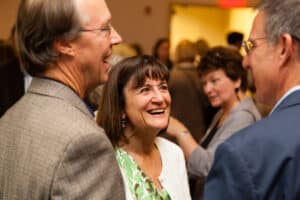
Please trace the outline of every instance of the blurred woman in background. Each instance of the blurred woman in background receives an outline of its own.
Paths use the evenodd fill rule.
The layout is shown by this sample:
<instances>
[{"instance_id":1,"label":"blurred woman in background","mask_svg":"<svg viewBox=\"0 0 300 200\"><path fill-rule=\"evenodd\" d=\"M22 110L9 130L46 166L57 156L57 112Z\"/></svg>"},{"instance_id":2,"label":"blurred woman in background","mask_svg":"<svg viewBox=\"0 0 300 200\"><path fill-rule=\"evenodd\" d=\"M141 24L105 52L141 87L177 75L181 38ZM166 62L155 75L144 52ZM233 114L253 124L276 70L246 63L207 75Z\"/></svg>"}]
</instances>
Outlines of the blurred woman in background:
<instances>
[{"instance_id":1,"label":"blurred woman in background","mask_svg":"<svg viewBox=\"0 0 300 200\"><path fill-rule=\"evenodd\" d=\"M193 194L193 197L197 196L199 200L199 192L203 187L203 181L208 174L214 159L215 151L218 145L234 134L236 132L260 119L260 115L252 99L246 96L245 93L247 89L247 77L246 72L242 66L242 58L239 53L224 47L215 47L208 51L202 58L198 69L203 85L203 91L207 96L211 105L214 107L219 107L220 109L215 115L211 123L204 136L201 140L199 145L192 137L188 129L176 119L171 119L167 132L171 135L177 138L177 142L181 147L185 155L187 161L189 174L198 178L200 183L196 184L198 195Z\"/></svg>"},{"instance_id":2,"label":"blurred woman in background","mask_svg":"<svg viewBox=\"0 0 300 200\"><path fill-rule=\"evenodd\" d=\"M170 46L169 39L167 38L161 38L157 40L153 47L153 57L157 59L161 62L166 65L169 70L171 70L173 66L173 64L171 60L170 59Z\"/></svg>"}]
</instances>

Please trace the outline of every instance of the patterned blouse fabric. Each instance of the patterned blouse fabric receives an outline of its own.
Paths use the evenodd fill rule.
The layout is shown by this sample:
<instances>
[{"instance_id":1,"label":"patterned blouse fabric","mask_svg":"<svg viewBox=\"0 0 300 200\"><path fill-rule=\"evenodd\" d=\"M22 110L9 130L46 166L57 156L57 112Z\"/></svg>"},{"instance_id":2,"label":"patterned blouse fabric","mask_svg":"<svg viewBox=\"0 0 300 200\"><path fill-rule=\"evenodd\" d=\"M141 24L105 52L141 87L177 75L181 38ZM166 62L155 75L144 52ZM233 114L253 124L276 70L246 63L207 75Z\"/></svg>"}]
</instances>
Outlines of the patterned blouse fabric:
<instances>
[{"instance_id":1,"label":"patterned blouse fabric","mask_svg":"<svg viewBox=\"0 0 300 200\"><path fill-rule=\"evenodd\" d=\"M170 200L170 197L167 191L164 188L162 191L158 191L154 184L149 177L147 177L145 173L143 171L130 155L125 151L121 148L116 148L115 151L117 160L119 165L121 169L124 173L128 181L131 193L135 200Z\"/></svg>"}]
</instances>

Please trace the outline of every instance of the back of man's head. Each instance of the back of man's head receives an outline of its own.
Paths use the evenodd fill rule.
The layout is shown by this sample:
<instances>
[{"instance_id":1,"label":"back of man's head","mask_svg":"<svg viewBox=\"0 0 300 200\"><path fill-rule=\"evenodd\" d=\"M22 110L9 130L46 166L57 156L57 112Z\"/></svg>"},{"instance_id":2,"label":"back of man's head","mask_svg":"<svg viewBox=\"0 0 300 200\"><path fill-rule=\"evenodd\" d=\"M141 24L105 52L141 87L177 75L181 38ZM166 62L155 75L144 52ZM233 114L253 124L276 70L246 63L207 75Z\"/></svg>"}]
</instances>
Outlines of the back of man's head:
<instances>
[{"instance_id":1,"label":"back of man's head","mask_svg":"<svg viewBox=\"0 0 300 200\"><path fill-rule=\"evenodd\" d=\"M236 46L239 50L240 49L243 39L244 36L243 33L237 32L231 32L227 34L227 43L230 45Z\"/></svg>"},{"instance_id":2,"label":"back of man's head","mask_svg":"<svg viewBox=\"0 0 300 200\"><path fill-rule=\"evenodd\" d=\"M176 47L175 52L175 60L177 63L184 62L194 62L195 58L195 57L197 54L197 48L196 44L188 40L181 40Z\"/></svg>"},{"instance_id":3,"label":"back of man's head","mask_svg":"<svg viewBox=\"0 0 300 200\"><path fill-rule=\"evenodd\" d=\"M58 39L72 40L76 37L80 29L80 22L75 3L77 1L71 0L21 0L18 12L16 27L16 37L19 54L24 68L30 75L35 76L44 72L48 66L54 64L59 57L59 53L53 49L53 42Z\"/></svg>"}]
</instances>

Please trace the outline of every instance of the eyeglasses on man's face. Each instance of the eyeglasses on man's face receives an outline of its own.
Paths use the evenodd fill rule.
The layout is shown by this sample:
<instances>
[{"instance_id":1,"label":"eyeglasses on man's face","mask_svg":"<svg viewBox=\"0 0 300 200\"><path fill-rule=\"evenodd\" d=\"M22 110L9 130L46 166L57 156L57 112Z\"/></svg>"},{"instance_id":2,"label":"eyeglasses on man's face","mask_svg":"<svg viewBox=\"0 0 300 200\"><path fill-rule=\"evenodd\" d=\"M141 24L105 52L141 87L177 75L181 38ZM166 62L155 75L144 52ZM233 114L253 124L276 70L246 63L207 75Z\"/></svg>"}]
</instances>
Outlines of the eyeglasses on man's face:
<instances>
[{"instance_id":1,"label":"eyeglasses on man's face","mask_svg":"<svg viewBox=\"0 0 300 200\"><path fill-rule=\"evenodd\" d=\"M254 49L257 45L255 45L255 41L260 40L267 39L267 37L259 37L261 38L249 39L247 40L242 42L242 45L244 49L247 54Z\"/></svg>"},{"instance_id":2,"label":"eyeglasses on man's face","mask_svg":"<svg viewBox=\"0 0 300 200\"><path fill-rule=\"evenodd\" d=\"M111 24L109 24L105 26L100 28L88 29L81 28L79 31L82 32L90 32L99 31L104 34L105 37L110 36L113 28Z\"/></svg>"}]
</instances>

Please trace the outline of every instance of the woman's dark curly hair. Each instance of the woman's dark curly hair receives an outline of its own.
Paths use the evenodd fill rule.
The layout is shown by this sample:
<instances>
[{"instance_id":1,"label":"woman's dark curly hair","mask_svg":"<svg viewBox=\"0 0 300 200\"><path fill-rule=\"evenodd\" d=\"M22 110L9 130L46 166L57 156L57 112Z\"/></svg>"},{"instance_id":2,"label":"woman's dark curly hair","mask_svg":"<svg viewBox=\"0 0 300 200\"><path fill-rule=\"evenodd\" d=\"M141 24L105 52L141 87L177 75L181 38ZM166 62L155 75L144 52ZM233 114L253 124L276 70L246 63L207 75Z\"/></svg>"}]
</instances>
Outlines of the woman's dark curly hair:
<instances>
[{"instance_id":1,"label":"woman's dark curly hair","mask_svg":"<svg viewBox=\"0 0 300 200\"><path fill-rule=\"evenodd\" d=\"M242 91L246 91L248 87L247 78L247 72L242 66L242 57L238 51L227 48L225 47L220 46L212 48L202 57L198 67L198 71L200 76L201 77L209 72L221 69L224 71L227 77L234 81L241 79L241 84L240 88Z\"/></svg>"}]
</instances>

